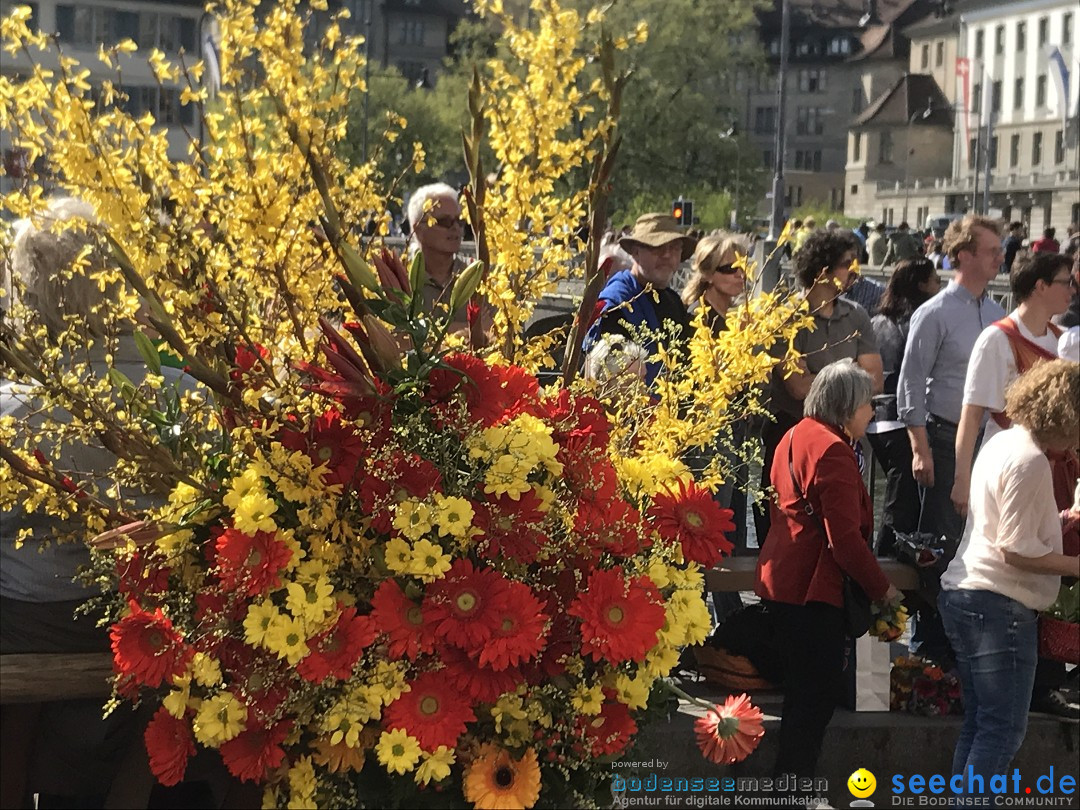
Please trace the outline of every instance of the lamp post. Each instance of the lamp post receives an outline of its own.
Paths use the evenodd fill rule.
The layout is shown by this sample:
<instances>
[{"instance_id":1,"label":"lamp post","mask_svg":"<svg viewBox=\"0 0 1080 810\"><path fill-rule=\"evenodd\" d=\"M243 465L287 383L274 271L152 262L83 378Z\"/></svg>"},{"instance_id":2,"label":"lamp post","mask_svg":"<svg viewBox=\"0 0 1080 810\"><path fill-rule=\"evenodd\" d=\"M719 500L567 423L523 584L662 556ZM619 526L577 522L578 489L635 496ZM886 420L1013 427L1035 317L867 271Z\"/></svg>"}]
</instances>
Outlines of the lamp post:
<instances>
[{"instance_id":1,"label":"lamp post","mask_svg":"<svg viewBox=\"0 0 1080 810\"><path fill-rule=\"evenodd\" d=\"M736 128L734 123L727 131L721 134L721 139L730 141L734 144L736 152L736 179L734 205L731 217L731 224L732 230L738 231L738 215L740 204L741 168L741 148L739 140L736 136Z\"/></svg>"},{"instance_id":2,"label":"lamp post","mask_svg":"<svg viewBox=\"0 0 1080 810\"><path fill-rule=\"evenodd\" d=\"M909 174L910 158L914 151L911 138L913 122L918 118L928 119L935 110L931 98L927 98L927 108L915 112L910 116L906 127L905 146L906 151L904 167L904 196L902 221L908 222L909 197L910 193L909 182Z\"/></svg>"},{"instance_id":3,"label":"lamp post","mask_svg":"<svg viewBox=\"0 0 1080 810\"><path fill-rule=\"evenodd\" d=\"M774 174L772 190L772 209L770 219L769 240L773 242L779 239L785 221L784 186L784 165L786 146L786 80L790 34L791 17L790 0L782 0L781 19L780 58L778 77L777 106L777 129L774 144Z\"/></svg>"}]
</instances>

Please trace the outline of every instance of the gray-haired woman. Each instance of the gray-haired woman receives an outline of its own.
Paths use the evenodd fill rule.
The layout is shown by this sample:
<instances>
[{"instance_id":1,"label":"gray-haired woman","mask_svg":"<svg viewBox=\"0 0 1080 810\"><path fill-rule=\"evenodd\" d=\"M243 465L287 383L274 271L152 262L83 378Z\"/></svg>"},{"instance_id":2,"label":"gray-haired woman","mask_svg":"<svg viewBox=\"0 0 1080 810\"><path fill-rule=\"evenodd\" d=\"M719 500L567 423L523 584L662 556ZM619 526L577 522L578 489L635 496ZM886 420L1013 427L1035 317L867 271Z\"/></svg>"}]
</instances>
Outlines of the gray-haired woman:
<instances>
[{"instance_id":1,"label":"gray-haired woman","mask_svg":"<svg viewBox=\"0 0 1080 810\"><path fill-rule=\"evenodd\" d=\"M845 635L843 579L849 576L874 601L896 594L869 547L873 523L872 502L863 482L854 448L872 417L871 396L873 384L870 374L848 359L825 366L814 379L804 403L805 417L786 433L778 445L771 470L771 483L777 495L771 505L772 522L759 556L756 591L775 618L783 645L785 697L775 773L813 777L825 731L841 692Z\"/></svg>"}]
</instances>

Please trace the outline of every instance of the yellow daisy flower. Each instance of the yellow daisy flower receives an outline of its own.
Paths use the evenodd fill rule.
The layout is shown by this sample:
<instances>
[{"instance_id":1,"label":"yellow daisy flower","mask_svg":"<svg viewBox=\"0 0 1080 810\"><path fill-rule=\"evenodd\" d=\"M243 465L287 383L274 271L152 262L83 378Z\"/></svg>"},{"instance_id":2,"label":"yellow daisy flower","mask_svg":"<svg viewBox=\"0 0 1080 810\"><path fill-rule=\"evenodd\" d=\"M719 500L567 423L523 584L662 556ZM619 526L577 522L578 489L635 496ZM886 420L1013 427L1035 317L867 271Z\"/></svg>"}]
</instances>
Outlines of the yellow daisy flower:
<instances>
[{"instance_id":1,"label":"yellow daisy flower","mask_svg":"<svg viewBox=\"0 0 1080 810\"><path fill-rule=\"evenodd\" d=\"M383 731L376 747L377 760L391 773L404 774L413 770L420 759L421 749L418 741L402 729L395 729L389 732Z\"/></svg>"}]
</instances>

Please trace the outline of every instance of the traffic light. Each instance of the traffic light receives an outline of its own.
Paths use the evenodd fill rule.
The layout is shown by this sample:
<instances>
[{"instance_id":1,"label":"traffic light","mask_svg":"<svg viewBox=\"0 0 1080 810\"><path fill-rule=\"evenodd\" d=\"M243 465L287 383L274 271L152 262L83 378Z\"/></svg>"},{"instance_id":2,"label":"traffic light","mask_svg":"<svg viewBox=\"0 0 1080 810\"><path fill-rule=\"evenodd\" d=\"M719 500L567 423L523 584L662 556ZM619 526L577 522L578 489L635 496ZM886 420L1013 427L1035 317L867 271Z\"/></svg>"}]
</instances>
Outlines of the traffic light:
<instances>
[{"instance_id":1,"label":"traffic light","mask_svg":"<svg viewBox=\"0 0 1080 810\"><path fill-rule=\"evenodd\" d=\"M685 200L680 197L672 202L672 215L676 220L677 224L681 226L691 226L693 223L693 201L689 200Z\"/></svg>"}]
</instances>

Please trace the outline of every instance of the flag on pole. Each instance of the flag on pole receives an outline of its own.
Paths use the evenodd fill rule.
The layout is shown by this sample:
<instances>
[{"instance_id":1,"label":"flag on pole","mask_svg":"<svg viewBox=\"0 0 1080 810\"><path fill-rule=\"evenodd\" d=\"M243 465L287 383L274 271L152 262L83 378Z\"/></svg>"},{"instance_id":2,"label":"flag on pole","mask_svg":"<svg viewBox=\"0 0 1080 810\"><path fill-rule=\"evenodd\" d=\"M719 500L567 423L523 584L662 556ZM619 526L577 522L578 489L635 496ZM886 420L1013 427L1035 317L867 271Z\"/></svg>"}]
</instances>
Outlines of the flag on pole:
<instances>
[{"instance_id":1,"label":"flag on pole","mask_svg":"<svg viewBox=\"0 0 1080 810\"><path fill-rule=\"evenodd\" d=\"M1063 128L1067 129L1070 116L1071 85L1070 84L1071 76L1069 68L1059 47L1047 45L1045 53L1049 63L1050 71L1058 91L1059 109L1062 119Z\"/></svg>"}]
</instances>

